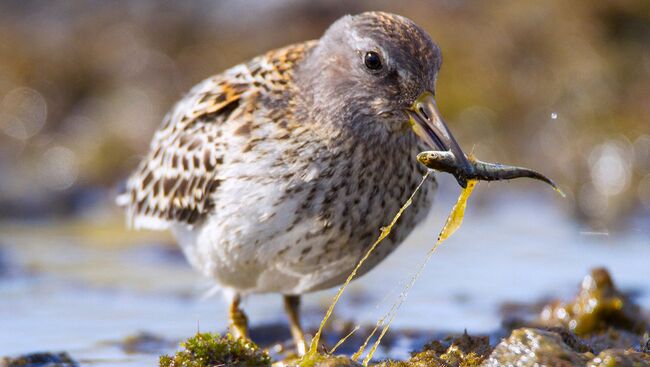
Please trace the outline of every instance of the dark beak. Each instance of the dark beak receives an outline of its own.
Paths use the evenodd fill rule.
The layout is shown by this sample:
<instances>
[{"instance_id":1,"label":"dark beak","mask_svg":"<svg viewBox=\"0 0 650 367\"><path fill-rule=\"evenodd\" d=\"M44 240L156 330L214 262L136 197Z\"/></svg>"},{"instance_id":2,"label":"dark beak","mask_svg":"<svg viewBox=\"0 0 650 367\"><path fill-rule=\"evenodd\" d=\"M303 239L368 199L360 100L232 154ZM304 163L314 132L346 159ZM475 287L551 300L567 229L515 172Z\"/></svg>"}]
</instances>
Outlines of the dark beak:
<instances>
[{"instance_id":1,"label":"dark beak","mask_svg":"<svg viewBox=\"0 0 650 367\"><path fill-rule=\"evenodd\" d=\"M433 95L429 92L423 92L416 100L408 112L411 119L411 124L417 135L424 140L426 144L430 146L432 150L449 151L454 155L456 170L454 174L459 184L464 188L467 186L467 177L472 177L473 167L470 163L458 144L446 125L439 112Z\"/></svg>"}]
</instances>

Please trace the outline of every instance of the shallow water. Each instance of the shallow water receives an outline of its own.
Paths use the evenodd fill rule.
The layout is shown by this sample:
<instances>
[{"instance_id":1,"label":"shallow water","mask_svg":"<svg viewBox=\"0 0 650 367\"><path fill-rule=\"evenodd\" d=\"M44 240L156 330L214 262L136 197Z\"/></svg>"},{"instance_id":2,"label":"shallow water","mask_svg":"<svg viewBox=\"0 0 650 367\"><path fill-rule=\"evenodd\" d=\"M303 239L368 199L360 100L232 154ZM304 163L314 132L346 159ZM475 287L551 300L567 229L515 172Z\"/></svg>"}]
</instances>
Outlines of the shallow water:
<instances>
[{"instance_id":1,"label":"shallow water","mask_svg":"<svg viewBox=\"0 0 650 367\"><path fill-rule=\"evenodd\" d=\"M97 366L122 365L155 365L159 351L173 351L175 343L199 330L223 331L226 325L225 306L218 296L209 298L210 284L193 272L170 243L169 237L155 233L135 234L112 229L94 233L40 224L3 225L0 233L0 317L0 356L39 351L68 351L76 360ZM543 297L571 298L580 280L593 266L608 267L620 289L632 292L643 309L650 310L650 240L648 228L642 226L624 233L590 233L576 224L560 209L559 200L551 192L534 195L508 191L506 187L491 186L502 199L485 206L473 205L471 201L479 200L487 185L478 185L477 193L470 201L463 227L439 249L410 293L391 329L396 338L388 338L386 342L392 348L379 350L377 356L405 357L408 351L424 341L422 335L446 332L492 333L500 327L499 307L505 302L532 302ZM337 318L372 325L393 302L434 241L455 199L456 191L439 194L433 213L394 254L376 269L351 285L334 312ZM285 321L279 296L252 296L243 304L257 335L274 334L278 323ZM335 291L308 294L304 302L306 324L314 328ZM165 342L144 345L145 353L125 353L120 341L141 331L164 337ZM356 348L353 341L343 351ZM442 182L452 188L453 182Z\"/></svg>"}]
</instances>

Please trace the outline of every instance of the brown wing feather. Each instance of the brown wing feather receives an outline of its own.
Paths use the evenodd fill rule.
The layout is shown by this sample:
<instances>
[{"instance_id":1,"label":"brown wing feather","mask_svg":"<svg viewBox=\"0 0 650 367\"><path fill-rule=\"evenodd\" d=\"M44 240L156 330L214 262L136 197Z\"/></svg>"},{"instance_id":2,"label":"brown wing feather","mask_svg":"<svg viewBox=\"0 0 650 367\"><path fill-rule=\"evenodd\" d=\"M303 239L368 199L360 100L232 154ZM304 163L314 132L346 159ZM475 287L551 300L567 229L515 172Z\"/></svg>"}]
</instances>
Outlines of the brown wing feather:
<instances>
[{"instance_id":1,"label":"brown wing feather","mask_svg":"<svg viewBox=\"0 0 650 367\"><path fill-rule=\"evenodd\" d=\"M224 122L231 119L252 119L252 111L258 107L260 89L286 82L289 67L302 58L305 51L313 46L313 41L273 51L204 81L195 86L165 117L162 124L155 134L148 154L127 181L127 192L117 200L127 207L130 224L137 228L165 229L172 222L194 224L202 220L215 207L210 195L219 187L220 182L216 177L219 167L223 162L223 143L228 140L222 136Z\"/></svg>"},{"instance_id":2,"label":"brown wing feather","mask_svg":"<svg viewBox=\"0 0 650 367\"><path fill-rule=\"evenodd\" d=\"M128 179L128 209L131 223L136 227L166 228L171 220L192 224L201 219L213 206L209 196L220 184L215 178L217 167L224 161L220 143L222 124L234 114L240 107L244 89L231 86L226 80L217 77L209 79L198 85L168 113L152 141L150 151L134 174Z\"/></svg>"}]
</instances>

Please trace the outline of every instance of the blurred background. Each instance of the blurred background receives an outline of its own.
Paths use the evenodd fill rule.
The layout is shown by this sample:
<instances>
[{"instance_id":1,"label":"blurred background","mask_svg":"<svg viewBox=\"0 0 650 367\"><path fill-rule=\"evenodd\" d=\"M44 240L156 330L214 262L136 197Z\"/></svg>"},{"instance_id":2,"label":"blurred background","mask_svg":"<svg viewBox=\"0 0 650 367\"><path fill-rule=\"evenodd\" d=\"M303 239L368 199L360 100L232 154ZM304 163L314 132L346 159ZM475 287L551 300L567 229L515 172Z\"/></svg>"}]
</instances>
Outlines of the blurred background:
<instances>
[{"instance_id":1,"label":"blurred background","mask_svg":"<svg viewBox=\"0 0 650 367\"><path fill-rule=\"evenodd\" d=\"M72 217L113 204L112 191L144 154L153 132L170 106L198 81L273 48L318 37L340 15L378 8L408 16L428 31L443 50L444 63L438 83L439 105L463 146L487 160L527 164L555 178L569 194L569 209L577 218L601 229L625 226L625 217L649 211L650 205L650 5L645 1L551 1L542 3L511 1L492 3L470 1L356 2L262 0L258 1L198 1L70 2L2 1L0 9L0 218Z\"/></svg>"},{"instance_id":2,"label":"blurred background","mask_svg":"<svg viewBox=\"0 0 650 367\"><path fill-rule=\"evenodd\" d=\"M569 284L593 262L613 258L621 269L632 268L627 279L649 279L634 258L648 254L650 226L650 1L525 1L306 1L292 0L216 1L0 1L0 272L14 281L0 280L0 319L23 331L66 315L81 286L84 302L77 309L90 309L85 333L98 328L91 320L108 304L131 310L133 319L141 319L140 303L119 292L141 292L187 295L195 279L165 233L126 232L123 214L113 203L117 188L146 152L150 139L165 113L194 83L268 50L317 37L339 16L370 10L384 10L407 16L423 27L441 47L444 59L437 90L439 106L463 148L483 159L533 167L555 179L569 196L560 201L545 187L529 182L485 185L472 200L477 208L473 224L466 223L459 238L471 243L471 233L498 242L543 241L521 259L537 259L551 240L561 252L576 243L571 260L558 267L584 264L563 280ZM458 189L454 182L443 179L440 218L413 236L420 239L405 254L430 245ZM45 293L56 300L38 319L31 311ZM585 237L610 247L579 247ZM10 351L28 350L32 344L12 341ZM505 227L516 230L515 239L498 237ZM94 293L99 289L118 290L119 298ZM201 304L199 312L213 313L212 304ZM495 325L481 318L474 323L488 328ZM487 223L481 213L504 219ZM196 323L179 320L185 329L195 328ZM484 276L483 268L477 268L476 280ZM458 262L470 255L460 251ZM534 288L543 293L553 287ZM626 250L625 242L638 246Z\"/></svg>"}]
</instances>

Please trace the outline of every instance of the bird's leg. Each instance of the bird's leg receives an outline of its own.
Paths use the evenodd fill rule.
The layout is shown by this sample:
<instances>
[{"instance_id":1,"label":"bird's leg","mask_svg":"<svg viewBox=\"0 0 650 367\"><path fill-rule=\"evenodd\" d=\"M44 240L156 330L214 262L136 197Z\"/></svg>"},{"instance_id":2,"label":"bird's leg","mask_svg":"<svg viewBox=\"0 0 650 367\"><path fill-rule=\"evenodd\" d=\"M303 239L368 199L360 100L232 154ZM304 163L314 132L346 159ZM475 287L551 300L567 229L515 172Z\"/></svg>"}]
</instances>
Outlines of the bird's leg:
<instances>
[{"instance_id":1,"label":"bird's leg","mask_svg":"<svg viewBox=\"0 0 650 367\"><path fill-rule=\"evenodd\" d=\"M248 322L247 317L243 311L240 307L240 303L241 299L239 294L235 294L232 298L230 303L229 314L229 327L232 334L236 337L240 337L247 338L248 336L247 329L248 331Z\"/></svg>"},{"instance_id":2,"label":"bird's leg","mask_svg":"<svg viewBox=\"0 0 650 367\"><path fill-rule=\"evenodd\" d=\"M288 316L290 328L291 333L295 343L298 354L302 357L306 352L306 344L304 334L300 322L299 308L300 308L300 295L284 295L284 304L285 310Z\"/></svg>"}]
</instances>

